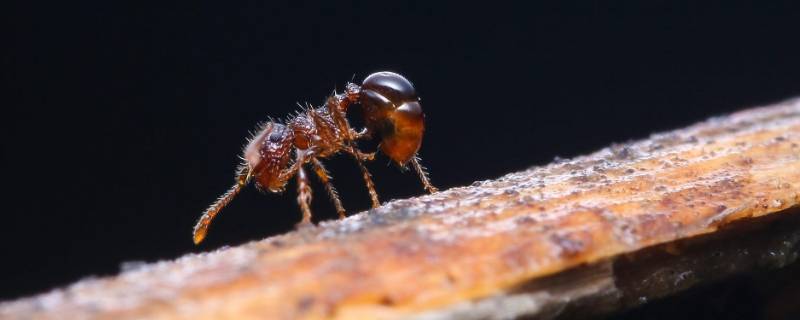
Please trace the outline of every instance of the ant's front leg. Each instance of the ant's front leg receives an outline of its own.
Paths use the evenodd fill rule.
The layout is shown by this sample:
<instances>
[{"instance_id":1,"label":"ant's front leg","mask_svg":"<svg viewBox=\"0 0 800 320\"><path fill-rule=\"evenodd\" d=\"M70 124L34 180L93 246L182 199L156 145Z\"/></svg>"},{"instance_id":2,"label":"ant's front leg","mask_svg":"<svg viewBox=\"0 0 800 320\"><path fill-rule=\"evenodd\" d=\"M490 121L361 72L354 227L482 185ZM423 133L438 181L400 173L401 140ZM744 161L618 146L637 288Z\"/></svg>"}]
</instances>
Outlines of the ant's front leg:
<instances>
[{"instance_id":1,"label":"ant's front leg","mask_svg":"<svg viewBox=\"0 0 800 320\"><path fill-rule=\"evenodd\" d=\"M298 193L297 200L302 212L302 219L298 226L308 225L312 224L311 220L312 216L310 206L312 199L312 191L310 187L308 177L303 167L303 165L306 161L303 155L298 155L297 162L297 177Z\"/></svg>"},{"instance_id":2,"label":"ant's front leg","mask_svg":"<svg viewBox=\"0 0 800 320\"><path fill-rule=\"evenodd\" d=\"M299 225L304 225L311 224L311 214L310 205L312 198L312 192L309 183L308 178L305 171L301 166L298 171L297 175L298 189L298 195L297 200L302 212L302 219Z\"/></svg>"}]
</instances>

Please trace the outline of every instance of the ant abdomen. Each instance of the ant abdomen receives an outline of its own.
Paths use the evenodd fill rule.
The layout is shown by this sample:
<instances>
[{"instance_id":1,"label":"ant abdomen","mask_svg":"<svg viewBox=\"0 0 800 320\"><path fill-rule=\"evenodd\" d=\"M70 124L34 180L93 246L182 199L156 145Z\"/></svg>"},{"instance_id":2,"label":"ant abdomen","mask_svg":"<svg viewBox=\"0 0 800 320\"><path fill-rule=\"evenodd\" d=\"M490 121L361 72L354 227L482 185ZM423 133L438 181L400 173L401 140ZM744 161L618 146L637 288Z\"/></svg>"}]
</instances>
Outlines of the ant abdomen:
<instances>
[{"instance_id":1,"label":"ant abdomen","mask_svg":"<svg viewBox=\"0 0 800 320\"><path fill-rule=\"evenodd\" d=\"M414 157L421 145L424 129L424 115L415 90L412 84L405 78L398 74L390 72L378 72L372 74L365 79L361 88L361 102L364 112L365 124L372 133L380 136L380 150L398 164L403 166Z\"/></svg>"}]
</instances>

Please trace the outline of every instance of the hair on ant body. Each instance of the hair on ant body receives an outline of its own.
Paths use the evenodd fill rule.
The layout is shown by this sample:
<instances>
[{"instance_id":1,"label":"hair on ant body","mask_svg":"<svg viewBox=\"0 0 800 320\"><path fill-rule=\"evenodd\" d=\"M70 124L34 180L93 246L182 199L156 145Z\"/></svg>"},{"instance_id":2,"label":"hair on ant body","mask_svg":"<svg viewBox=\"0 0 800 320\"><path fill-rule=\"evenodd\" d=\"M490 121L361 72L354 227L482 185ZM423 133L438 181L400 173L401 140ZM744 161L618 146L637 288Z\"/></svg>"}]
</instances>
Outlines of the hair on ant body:
<instances>
[{"instance_id":1,"label":"hair on ant body","mask_svg":"<svg viewBox=\"0 0 800 320\"><path fill-rule=\"evenodd\" d=\"M324 185L340 217L344 218L345 212L337 193L330 181L331 177L320 160L341 153L347 153L354 158L362 173L373 207L380 205L372 178L363 162L374 160L375 153L364 153L355 145L358 140L375 139L379 142L378 149L402 168L410 163L418 175L425 189L431 193L438 191L431 183L417 156L422 140L424 129L424 116L414 87L407 79L397 73L387 72L377 72L368 76L361 85L348 83L344 92L330 96L322 107L307 107L283 124L273 121L265 122L243 149L243 163L237 168L236 183L204 212L195 226L193 234L194 243L198 244L206 237L211 221L251 180L258 189L276 193L283 192L290 178L297 177L297 200L302 213L301 225L311 223L311 188L305 167L308 163ZM352 129L345 115L352 104L361 104L365 126L360 132Z\"/></svg>"}]
</instances>

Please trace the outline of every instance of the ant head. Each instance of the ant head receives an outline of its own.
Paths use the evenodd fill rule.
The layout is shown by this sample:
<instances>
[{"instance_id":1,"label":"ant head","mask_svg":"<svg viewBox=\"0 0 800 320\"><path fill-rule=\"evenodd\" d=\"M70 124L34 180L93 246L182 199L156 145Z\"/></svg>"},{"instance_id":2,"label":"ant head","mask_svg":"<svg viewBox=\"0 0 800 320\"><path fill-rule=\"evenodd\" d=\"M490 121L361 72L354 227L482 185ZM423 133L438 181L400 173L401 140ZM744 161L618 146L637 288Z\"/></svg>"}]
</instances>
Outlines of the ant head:
<instances>
[{"instance_id":1,"label":"ant head","mask_svg":"<svg viewBox=\"0 0 800 320\"><path fill-rule=\"evenodd\" d=\"M361 89L360 101L364 109L365 123L369 130L378 136L381 141L380 150L388 156L400 166L404 166L417 152L421 144L424 128L424 116L414 87L407 79L398 74L390 72L379 72L369 75L363 82Z\"/></svg>"},{"instance_id":2,"label":"ant head","mask_svg":"<svg viewBox=\"0 0 800 320\"><path fill-rule=\"evenodd\" d=\"M272 192L281 192L286 184L285 180L281 179L280 172L287 167L291 152L293 137L292 131L282 124L271 122L267 122L258 131L245 148L243 157L249 173L255 180L256 186L261 190L268 190Z\"/></svg>"}]
</instances>

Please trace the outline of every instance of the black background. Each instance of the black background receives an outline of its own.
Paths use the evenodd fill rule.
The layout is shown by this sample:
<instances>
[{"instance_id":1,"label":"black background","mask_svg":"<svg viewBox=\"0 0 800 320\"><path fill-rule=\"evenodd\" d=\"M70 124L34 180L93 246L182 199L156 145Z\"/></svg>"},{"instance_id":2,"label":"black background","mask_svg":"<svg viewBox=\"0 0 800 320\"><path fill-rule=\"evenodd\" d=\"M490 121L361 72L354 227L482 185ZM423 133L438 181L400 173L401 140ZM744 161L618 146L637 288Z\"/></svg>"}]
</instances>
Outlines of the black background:
<instances>
[{"instance_id":1,"label":"black background","mask_svg":"<svg viewBox=\"0 0 800 320\"><path fill-rule=\"evenodd\" d=\"M283 117L297 110L296 102L320 104L329 93L378 70L394 70L407 76L417 87L427 119L426 135L420 155L440 188L459 186L548 162L555 157L573 157L613 143L640 138L742 108L780 101L800 94L800 15L797 6L774 2L756 7L746 3L702 4L647 1L648 5L615 1L564 2L507 6L496 3L396 3L378 6L367 2L267 4L261 2L125 4L109 1L18 4L6 11L11 35L3 40L3 165L0 299L32 294L88 276L115 274L123 262L158 260L250 241L291 230L299 218L292 185L286 195L260 195L253 187L246 190L217 219L206 242L198 248L191 243L191 229L202 210L232 184L234 167L249 131L269 116ZM370 204L356 165L343 155L327 162L349 212L365 210ZM369 165L383 201L423 193L415 175L400 173L384 156ZM314 218L330 219L336 216L320 185L315 183Z\"/></svg>"}]
</instances>

